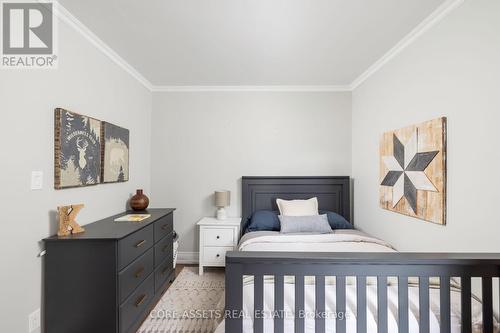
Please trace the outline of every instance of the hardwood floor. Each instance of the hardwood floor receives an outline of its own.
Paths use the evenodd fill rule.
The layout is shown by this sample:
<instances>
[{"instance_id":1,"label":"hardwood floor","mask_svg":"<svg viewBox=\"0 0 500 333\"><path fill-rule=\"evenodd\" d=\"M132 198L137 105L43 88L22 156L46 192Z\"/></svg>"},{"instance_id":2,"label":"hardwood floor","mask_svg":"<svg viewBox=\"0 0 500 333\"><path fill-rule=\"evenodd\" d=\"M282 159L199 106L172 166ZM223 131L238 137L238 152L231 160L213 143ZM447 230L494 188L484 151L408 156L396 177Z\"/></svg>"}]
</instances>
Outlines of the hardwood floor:
<instances>
[{"instance_id":1,"label":"hardwood floor","mask_svg":"<svg viewBox=\"0 0 500 333\"><path fill-rule=\"evenodd\" d=\"M193 264L187 264L189 265L183 264L177 264L175 270L176 277L179 274L184 267L196 267L199 265Z\"/></svg>"}]
</instances>

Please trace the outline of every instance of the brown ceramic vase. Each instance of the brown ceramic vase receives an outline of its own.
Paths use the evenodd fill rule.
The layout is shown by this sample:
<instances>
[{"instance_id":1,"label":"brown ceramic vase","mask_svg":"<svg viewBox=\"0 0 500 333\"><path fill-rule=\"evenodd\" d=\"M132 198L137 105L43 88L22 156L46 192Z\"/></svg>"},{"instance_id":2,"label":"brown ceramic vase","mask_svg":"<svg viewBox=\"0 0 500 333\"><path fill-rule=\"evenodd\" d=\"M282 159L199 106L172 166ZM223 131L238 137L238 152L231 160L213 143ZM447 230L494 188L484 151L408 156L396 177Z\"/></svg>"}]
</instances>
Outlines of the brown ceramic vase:
<instances>
[{"instance_id":1,"label":"brown ceramic vase","mask_svg":"<svg viewBox=\"0 0 500 333\"><path fill-rule=\"evenodd\" d=\"M149 203L149 198L145 195L144 194L142 189L137 189L136 194L130 198L130 207L135 211L140 211L144 210L148 207Z\"/></svg>"}]
</instances>

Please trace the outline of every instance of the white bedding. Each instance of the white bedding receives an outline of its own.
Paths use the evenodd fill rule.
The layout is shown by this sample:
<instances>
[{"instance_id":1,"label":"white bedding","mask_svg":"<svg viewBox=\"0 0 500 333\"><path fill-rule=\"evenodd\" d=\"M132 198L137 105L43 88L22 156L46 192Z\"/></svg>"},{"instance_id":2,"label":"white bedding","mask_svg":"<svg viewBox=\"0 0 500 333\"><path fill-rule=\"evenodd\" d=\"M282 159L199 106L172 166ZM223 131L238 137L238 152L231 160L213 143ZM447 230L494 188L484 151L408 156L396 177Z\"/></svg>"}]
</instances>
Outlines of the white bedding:
<instances>
[{"instance_id":1,"label":"white bedding","mask_svg":"<svg viewBox=\"0 0 500 333\"><path fill-rule=\"evenodd\" d=\"M245 234L240 241L239 250L244 251L334 252L392 252L396 251L388 244L356 230L337 230L330 234L281 234L277 232L253 232ZM368 332L377 332L377 295L376 278L367 278L367 324ZM346 286L347 332L356 332L356 283L354 277L347 277ZM388 332L397 332L398 302L397 278L388 278ZM293 277L285 277L284 296L285 312L291 316L285 316L284 325L284 332L294 332L294 326L293 312L294 306L294 284ZM409 326L410 332L418 332L419 309L418 304L418 279L409 279ZM439 279L430 279L430 324L431 332L439 332ZM451 320L452 332L460 332L460 296L459 281L452 280L451 287ZM274 282L272 277L265 277L264 284L264 309L265 313L271 314L274 309ZM325 285L326 313L335 315L335 277L327 277ZM253 277L244 277L243 300L244 313L253 314ZM314 278L306 276L305 285L305 313L314 313L315 293ZM480 332L482 328L482 315L481 304L476 296L472 301L472 319L474 331ZM243 320L243 332L247 333L253 332L253 319L249 317ZM273 332L273 319L269 317L263 320L264 324L264 332ZM305 318L305 332L314 332L314 319ZM326 328L328 332L335 332L335 321L333 317L326 320ZM224 332L224 321L215 332ZM500 332L498 321L495 319L495 332Z\"/></svg>"},{"instance_id":2,"label":"white bedding","mask_svg":"<svg viewBox=\"0 0 500 333\"><path fill-rule=\"evenodd\" d=\"M270 231L265 231L251 232L244 235L240 241L238 251L251 251L304 252L396 252L388 243L370 236L357 230L336 230L331 233L325 234L282 234L278 232Z\"/></svg>"}]
</instances>

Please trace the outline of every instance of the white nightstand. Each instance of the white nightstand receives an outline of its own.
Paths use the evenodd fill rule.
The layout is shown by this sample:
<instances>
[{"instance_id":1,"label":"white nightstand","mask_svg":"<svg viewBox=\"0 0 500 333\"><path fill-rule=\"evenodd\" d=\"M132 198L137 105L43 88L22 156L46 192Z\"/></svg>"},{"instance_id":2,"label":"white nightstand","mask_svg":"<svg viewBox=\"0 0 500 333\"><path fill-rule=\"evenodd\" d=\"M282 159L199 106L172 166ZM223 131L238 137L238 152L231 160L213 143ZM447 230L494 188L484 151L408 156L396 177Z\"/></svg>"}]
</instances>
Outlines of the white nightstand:
<instances>
[{"instance_id":1,"label":"white nightstand","mask_svg":"<svg viewBox=\"0 0 500 333\"><path fill-rule=\"evenodd\" d=\"M240 232L241 218L228 218L224 220L218 220L212 217L204 217L197 224L200 230L199 237L199 274L202 275L204 266L225 267L225 256L226 252L236 250L238 244Z\"/></svg>"}]
</instances>

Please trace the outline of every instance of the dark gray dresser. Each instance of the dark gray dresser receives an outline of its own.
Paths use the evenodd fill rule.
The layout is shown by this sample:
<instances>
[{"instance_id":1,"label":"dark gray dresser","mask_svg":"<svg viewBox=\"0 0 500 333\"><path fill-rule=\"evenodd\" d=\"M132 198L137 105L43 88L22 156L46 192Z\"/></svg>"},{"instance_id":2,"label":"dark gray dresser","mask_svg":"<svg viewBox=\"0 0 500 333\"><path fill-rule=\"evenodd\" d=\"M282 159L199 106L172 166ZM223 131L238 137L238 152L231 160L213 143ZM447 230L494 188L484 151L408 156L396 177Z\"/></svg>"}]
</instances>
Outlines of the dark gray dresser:
<instances>
[{"instance_id":1,"label":"dark gray dresser","mask_svg":"<svg viewBox=\"0 0 500 333\"><path fill-rule=\"evenodd\" d=\"M142 213L152 214L150 218L141 222L114 222L114 219L127 213L119 214L84 226L84 233L63 237L54 236L44 239L46 252L44 263L44 331L48 333L114 333L135 332L176 276L173 267L173 209L150 209Z\"/></svg>"}]
</instances>

